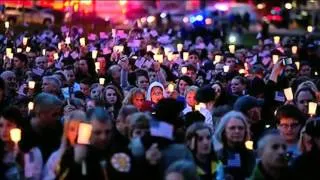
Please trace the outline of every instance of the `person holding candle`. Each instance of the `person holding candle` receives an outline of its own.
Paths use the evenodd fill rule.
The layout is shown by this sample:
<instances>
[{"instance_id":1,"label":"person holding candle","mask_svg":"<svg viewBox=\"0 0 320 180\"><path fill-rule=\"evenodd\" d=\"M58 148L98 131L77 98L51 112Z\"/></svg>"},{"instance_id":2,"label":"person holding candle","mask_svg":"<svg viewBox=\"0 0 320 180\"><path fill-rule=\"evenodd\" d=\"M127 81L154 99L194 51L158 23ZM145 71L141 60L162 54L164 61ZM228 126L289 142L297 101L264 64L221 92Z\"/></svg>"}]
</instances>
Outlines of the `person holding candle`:
<instances>
[{"instance_id":1,"label":"person holding candle","mask_svg":"<svg viewBox=\"0 0 320 180\"><path fill-rule=\"evenodd\" d=\"M23 121L23 119L19 109L13 106L9 106L3 110L0 116L0 142L4 144L2 148L3 153L0 160L0 164L3 164L6 168L1 171L1 175L3 173L5 179L31 179L40 180L42 170L43 162L42 155L40 150L32 140L33 136L30 136L28 129ZM10 131L17 127L21 130L19 134L14 134Z\"/></svg>"},{"instance_id":2,"label":"person holding candle","mask_svg":"<svg viewBox=\"0 0 320 180\"><path fill-rule=\"evenodd\" d=\"M145 91L143 89L139 88L132 88L126 96L123 101L123 105L134 105L139 111L143 111L148 110L152 107L149 106L152 104L147 104L146 102Z\"/></svg>"},{"instance_id":3,"label":"person holding candle","mask_svg":"<svg viewBox=\"0 0 320 180\"><path fill-rule=\"evenodd\" d=\"M225 173L231 175L235 179L244 179L250 176L255 164L255 157L253 151L245 146L245 142L250 140L250 132L246 117L242 113L235 111L230 111L222 117L220 121L217 125L214 135L213 141L213 145L217 153L218 159L222 161L225 167Z\"/></svg>"},{"instance_id":4,"label":"person holding candle","mask_svg":"<svg viewBox=\"0 0 320 180\"><path fill-rule=\"evenodd\" d=\"M63 103L59 98L51 94L45 93L40 93L35 97L34 104L34 116L31 117L30 124L27 125L30 126L31 135L35 144L39 147L43 156L43 160L45 163L50 154L59 147L61 139L62 131L62 124L61 119Z\"/></svg>"},{"instance_id":5,"label":"person holding candle","mask_svg":"<svg viewBox=\"0 0 320 180\"><path fill-rule=\"evenodd\" d=\"M217 156L214 151L212 145L211 140L212 142L212 131L210 127L205 124L201 122L198 122L193 124L187 129L186 136L186 142L189 149L190 149L193 154L195 161L196 166L197 164L197 175L199 175L201 180L218 179L223 177L224 175L222 162L218 160Z\"/></svg>"}]
</instances>

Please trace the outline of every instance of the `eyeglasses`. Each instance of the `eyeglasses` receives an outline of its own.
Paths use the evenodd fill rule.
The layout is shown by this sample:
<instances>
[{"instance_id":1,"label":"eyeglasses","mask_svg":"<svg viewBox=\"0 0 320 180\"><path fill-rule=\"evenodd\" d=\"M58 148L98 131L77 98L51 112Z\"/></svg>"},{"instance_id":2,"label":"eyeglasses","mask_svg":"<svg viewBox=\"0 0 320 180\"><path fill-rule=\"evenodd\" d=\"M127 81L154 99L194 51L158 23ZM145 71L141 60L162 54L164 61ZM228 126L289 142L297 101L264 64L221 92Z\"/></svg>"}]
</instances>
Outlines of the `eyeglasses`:
<instances>
[{"instance_id":1,"label":"eyeglasses","mask_svg":"<svg viewBox=\"0 0 320 180\"><path fill-rule=\"evenodd\" d=\"M295 123L291 124L280 124L280 128L281 127L285 129L289 129L289 126L292 130L293 129L297 128L300 124L298 123Z\"/></svg>"}]
</instances>

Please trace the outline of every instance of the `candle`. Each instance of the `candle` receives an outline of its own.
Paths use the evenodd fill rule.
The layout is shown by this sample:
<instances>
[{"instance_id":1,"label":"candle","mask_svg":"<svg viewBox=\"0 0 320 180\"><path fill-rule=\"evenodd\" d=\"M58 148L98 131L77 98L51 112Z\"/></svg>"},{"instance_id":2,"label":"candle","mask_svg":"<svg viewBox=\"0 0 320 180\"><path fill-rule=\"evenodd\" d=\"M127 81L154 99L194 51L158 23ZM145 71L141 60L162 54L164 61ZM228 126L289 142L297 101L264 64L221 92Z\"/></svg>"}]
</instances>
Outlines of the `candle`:
<instances>
[{"instance_id":1,"label":"candle","mask_svg":"<svg viewBox=\"0 0 320 180\"><path fill-rule=\"evenodd\" d=\"M23 45L26 46L28 41L28 37L23 37Z\"/></svg>"},{"instance_id":2,"label":"candle","mask_svg":"<svg viewBox=\"0 0 320 180\"><path fill-rule=\"evenodd\" d=\"M10 137L12 141L16 144L21 140L21 130L18 128L14 128L10 130Z\"/></svg>"},{"instance_id":3,"label":"candle","mask_svg":"<svg viewBox=\"0 0 320 180\"><path fill-rule=\"evenodd\" d=\"M229 66L226 65L224 66L223 67L225 73L229 72Z\"/></svg>"},{"instance_id":4,"label":"candle","mask_svg":"<svg viewBox=\"0 0 320 180\"><path fill-rule=\"evenodd\" d=\"M97 73L100 68L100 62L95 62L95 69Z\"/></svg>"},{"instance_id":5,"label":"candle","mask_svg":"<svg viewBox=\"0 0 320 180\"><path fill-rule=\"evenodd\" d=\"M274 65L275 64L279 61L279 55L272 55L272 59Z\"/></svg>"},{"instance_id":6,"label":"candle","mask_svg":"<svg viewBox=\"0 0 320 180\"><path fill-rule=\"evenodd\" d=\"M42 55L45 56L46 54L46 49L43 49L42 51Z\"/></svg>"},{"instance_id":7,"label":"candle","mask_svg":"<svg viewBox=\"0 0 320 180\"><path fill-rule=\"evenodd\" d=\"M295 64L297 68L298 71L300 68L300 62L295 62Z\"/></svg>"},{"instance_id":8,"label":"candle","mask_svg":"<svg viewBox=\"0 0 320 180\"><path fill-rule=\"evenodd\" d=\"M313 33L313 26L309 25L307 28L307 32L311 33L312 31Z\"/></svg>"},{"instance_id":9,"label":"candle","mask_svg":"<svg viewBox=\"0 0 320 180\"><path fill-rule=\"evenodd\" d=\"M29 102L28 105L28 110L30 111L34 109L34 103L33 102Z\"/></svg>"},{"instance_id":10,"label":"candle","mask_svg":"<svg viewBox=\"0 0 320 180\"><path fill-rule=\"evenodd\" d=\"M152 49L152 45L147 45L147 52L151 51Z\"/></svg>"},{"instance_id":11,"label":"candle","mask_svg":"<svg viewBox=\"0 0 320 180\"><path fill-rule=\"evenodd\" d=\"M62 46L62 45L61 41L59 44L58 42L58 49L61 50Z\"/></svg>"},{"instance_id":12,"label":"candle","mask_svg":"<svg viewBox=\"0 0 320 180\"><path fill-rule=\"evenodd\" d=\"M7 53L7 57L10 59L13 59L13 53L9 53L8 55Z\"/></svg>"},{"instance_id":13,"label":"candle","mask_svg":"<svg viewBox=\"0 0 320 180\"><path fill-rule=\"evenodd\" d=\"M293 95L292 88L290 87L285 89L284 88L284 93L287 100L288 101L294 100L293 99Z\"/></svg>"},{"instance_id":14,"label":"candle","mask_svg":"<svg viewBox=\"0 0 320 180\"><path fill-rule=\"evenodd\" d=\"M239 74L244 74L245 73L245 69L240 69L239 72Z\"/></svg>"},{"instance_id":15,"label":"candle","mask_svg":"<svg viewBox=\"0 0 320 180\"><path fill-rule=\"evenodd\" d=\"M12 53L12 49L10 48L6 48L6 55L11 54Z\"/></svg>"},{"instance_id":16,"label":"candle","mask_svg":"<svg viewBox=\"0 0 320 180\"><path fill-rule=\"evenodd\" d=\"M248 70L249 68L248 63L244 63L245 70Z\"/></svg>"},{"instance_id":17,"label":"candle","mask_svg":"<svg viewBox=\"0 0 320 180\"><path fill-rule=\"evenodd\" d=\"M114 46L113 51L115 52L119 52L119 53L123 52L124 48L124 46L120 45L116 46Z\"/></svg>"},{"instance_id":18,"label":"candle","mask_svg":"<svg viewBox=\"0 0 320 180\"><path fill-rule=\"evenodd\" d=\"M181 72L184 76L187 72L187 67L182 67L181 70Z\"/></svg>"},{"instance_id":19,"label":"candle","mask_svg":"<svg viewBox=\"0 0 320 180\"><path fill-rule=\"evenodd\" d=\"M158 55L154 55L154 57L153 57L155 61L158 61L159 63L163 63L163 55L161 54L156 54Z\"/></svg>"},{"instance_id":20,"label":"candle","mask_svg":"<svg viewBox=\"0 0 320 180\"><path fill-rule=\"evenodd\" d=\"M229 49L230 53L234 54L235 52L235 45L229 45Z\"/></svg>"},{"instance_id":21,"label":"candle","mask_svg":"<svg viewBox=\"0 0 320 180\"><path fill-rule=\"evenodd\" d=\"M170 83L168 86L168 90L169 92L173 92L175 87L173 83Z\"/></svg>"},{"instance_id":22,"label":"candle","mask_svg":"<svg viewBox=\"0 0 320 180\"><path fill-rule=\"evenodd\" d=\"M181 52L183 48L183 44L179 43L178 45L177 43L177 51L180 52Z\"/></svg>"},{"instance_id":23,"label":"candle","mask_svg":"<svg viewBox=\"0 0 320 180\"><path fill-rule=\"evenodd\" d=\"M214 64L216 64L220 62L222 58L222 56L220 55L215 55Z\"/></svg>"},{"instance_id":24,"label":"candle","mask_svg":"<svg viewBox=\"0 0 320 180\"><path fill-rule=\"evenodd\" d=\"M189 57L189 52L183 52L183 59L184 61L188 61Z\"/></svg>"},{"instance_id":25,"label":"candle","mask_svg":"<svg viewBox=\"0 0 320 180\"><path fill-rule=\"evenodd\" d=\"M298 47L296 46L292 46L291 48L292 54L296 54L298 49Z\"/></svg>"},{"instance_id":26,"label":"candle","mask_svg":"<svg viewBox=\"0 0 320 180\"><path fill-rule=\"evenodd\" d=\"M245 143L245 147L250 150L253 150L253 141L246 141Z\"/></svg>"},{"instance_id":27,"label":"candle","mask_svg":"<svg viewBox=\"0 0 320 180\"><path fill-rule=\"evenodd\" d=\"M166 47L165 46L164 51L166 56L168 56L169 52L170 52L170 48Z\"/></svg>"},{"instance_id":28,"label":"candle","mask_svg":"<svg viewBox=\"0 0 320 180\"><path fill-rule=\"evenodd\" d=\"M90 139L92 132L92 125L87 123L80 123L79 126L78 132L78 136L77 143L80 144L90 144Z\"/></svg>"},{"instance_id":29,"label":"candle","mask_svg":"<svg viewBox=\"0 0 320 180\"><path fill-rule=\"evenodd\" d=\"M274 36L273 40L274 38L274 43L277 44L281 43L280 42L280 37L278 36Z\"/></svg>"},{"instance_id":30,"label":"candle","mask_svg":"<svg viewBox=\"0 0 320 180\"><path fill-rule=\"evenodd\" d=\"M103 86L105 82L105 78L99 78L99 84Z\"/></svg>"},{"instance_id":31,"label":"candle","mask_svg":"<svg viewBox=\"0 0 320 180\"><path fill-rule=\"evenodd\" d=\"M58 53L54 53L54 60L58 60L59 58L59 57Z\"/></svg>"},{"instance_id":32,"label":"candle","mask_svg":"<svg viewBox=\"0 0 320 180\"><path fill-rule=\"evenodd\" d=\"M98 51L96 50L92 50L92 58L95 59L97 58Z\"/></svg>"},{"instance_id":33,"label":"candle","mask_svg":"<svg viewBox=\"0 0 320 180\"><path fill-rule=\"evenodd\" d=\"M9 23L7 20L5 23L5 28L8 29L10 24Z\"/></svg>"},{"instance_id":34,"label":"candle","mask_svg":"<svg viewBox=\"0 0 320 180\"><path fill-rule=\"evenodd\" d=\"M71 42L71 41L70 37L66 37L65 40L65 42L68 46Z\"/></svg>"},{"instance_id":35,"label":"candle","mask_svg":"<svg viewBox=\"0 0 320 180\"><path fill-rule=\"evenodd\" d=\"M35 83L36 85L35 81L29 81L28 84L28 88L30 89L34 89L35 87Z\"/></svg>"},{"instance_id":36,"label":"candle","mask_svg":"<svg viewBox=\"0 0 320 180\"><path fill-rule=\"evenodd\" d=\"M21 48L17 48L17 53L21 53L22 51L22 49Z\"/></svg>"},{"instance_id":37,"label":"candle","mask_svg":"<svg viewBox=\"0 0 320 180\"><path fill-rule=\"evenodd\" d=\"M26 52L30 52L31 50L32 49L28 46L27 48L26 46Z\"/></svg>"},{"instance_id":38,"label":"candle","mask_svg":"<svg viewBox=\"0 0 320 180\"><path fill-rule=\"evenodd\" d=\"M308 114L312 116L316 114L317 107L317 103L313 102L309 102L308 107Z\"/></svg>"},{"instance_id":39,"label":"candle","mask_svg":"<svg viewBox=\"0 0 320 180\"><path fill-rule=\"evenodd\" d=\"M167 55L168 61L172 61L174 58L174 54L173 56L172 52L171 52Z\"/></svg>"},{"instance_id":40,"label":"candle","mask_svg":"<svg viewBox=\"0 0 320 180\"><path fill-rule=\"evenodd\" d=\"M85 46L85 38L83 37L81 38L80 39L80 44L81 46Z\"/></svg>"}]
</instances>

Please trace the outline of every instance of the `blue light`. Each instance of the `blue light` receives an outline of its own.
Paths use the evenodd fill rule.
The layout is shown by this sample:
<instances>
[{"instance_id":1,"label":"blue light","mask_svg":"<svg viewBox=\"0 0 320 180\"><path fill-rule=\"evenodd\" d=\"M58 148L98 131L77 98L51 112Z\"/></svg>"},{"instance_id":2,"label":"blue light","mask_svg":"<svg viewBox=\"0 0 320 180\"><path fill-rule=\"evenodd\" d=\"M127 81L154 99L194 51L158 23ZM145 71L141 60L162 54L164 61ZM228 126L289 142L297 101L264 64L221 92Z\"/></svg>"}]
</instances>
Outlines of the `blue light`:
<instances>
[{"instance_id":1,"label":"blue light","mask_svg":"<svg viewBox=\"0 0 320 180\"><path fill-rule=\"evenodd\" d=\"M193 16L190 17L190 22L193 23L196 21L196 18Z\"/></svg>"},{"instance_id":2,"label":"blue light","mask_svg":"<svg viewBox=\"0 0 320 180\"><path fill-rule=\"evenodd\" d=\"M203 19L204 19L202 15L197 15L196 18L197 21L203 21Z\"/></svg>"}]
</instances>

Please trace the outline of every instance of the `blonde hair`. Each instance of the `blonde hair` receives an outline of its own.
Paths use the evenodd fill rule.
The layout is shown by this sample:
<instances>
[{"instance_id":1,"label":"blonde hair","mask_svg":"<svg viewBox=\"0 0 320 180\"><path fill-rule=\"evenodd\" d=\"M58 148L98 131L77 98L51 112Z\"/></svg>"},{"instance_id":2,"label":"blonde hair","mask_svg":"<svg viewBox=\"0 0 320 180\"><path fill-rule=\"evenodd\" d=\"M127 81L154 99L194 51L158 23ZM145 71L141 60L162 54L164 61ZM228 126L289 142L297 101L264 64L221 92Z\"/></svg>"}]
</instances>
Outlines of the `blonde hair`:
<instances>
[{"instance_id":1,"label":"blonde hair","mask_svg":"<svg viewBox=\"0 0 320 180\"><path fill-rule=\"evenodd\" d=\"M123 105L131 105L133 104L132 100L133 102L133 98L136 94L140 93L144 95L145 97L146 95L146 94L145 90L140 88L135 87L131 89L126 96L123 101Z\"/></svg>"},{"instance_id":2,"label":"blonde hair","mask_svg":"<svg viewBox=\"0 0 320 180\"><path fill-rule=\"evenodd\" d=\"M216 128L213 138L213 142L215 150L218 151L222 150L223 149L225 144L226 144L225 139L223 136L225 136L225 130L227 125L230 121L232 119L237 119L242 121L245 127L245 137L244 141L249 140L250 138L250 134L249 125L247 121L247 119L243 113L236 111L230 111L222 117Z\"/></svg>"}]
</instances>

